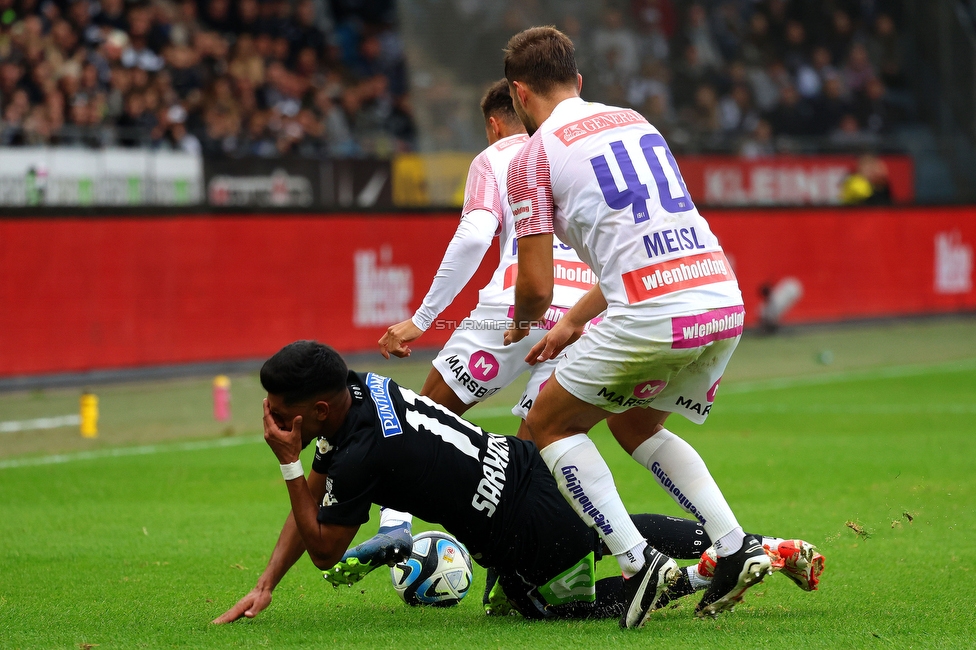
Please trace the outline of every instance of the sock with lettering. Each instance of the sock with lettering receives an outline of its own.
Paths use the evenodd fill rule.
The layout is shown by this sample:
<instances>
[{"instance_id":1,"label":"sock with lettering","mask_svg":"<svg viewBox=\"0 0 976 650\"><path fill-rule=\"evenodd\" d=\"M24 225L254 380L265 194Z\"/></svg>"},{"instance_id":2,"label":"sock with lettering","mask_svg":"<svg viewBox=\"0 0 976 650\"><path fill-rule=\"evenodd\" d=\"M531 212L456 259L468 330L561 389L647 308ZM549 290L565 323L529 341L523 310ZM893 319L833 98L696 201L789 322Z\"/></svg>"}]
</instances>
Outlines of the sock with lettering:
<instances>
[{"instance_id":1,"label":"sock with lettering","mask_svg":"<svg viewBox=\"0 0 976 650\"><path fill-rule=\"evenodd\" d=\"M586 434L575 434L552 443L539 452L555 478L561 493L587 525L595 527L612 554L616 557L625 577L630 577L644 566L643 551L647 543L632 521L617 491L609 468L592 441Z\"/></svg>"},{"instance_id":2,"label":"sock with lettering","mask_svg":"<svg viewBox=\"0 0 976 650\"><path fill-rule=\"evenodd\" d=\"M699 454L685 441L666 429L662 429L636 448L631 457L652 472L657 481L684 510L692 514L701 522L719 557L733 553L741 546L742 530L726 501ZM735 545L736 531L738 529L738 546Z\"/></svg>"}]
</instances>

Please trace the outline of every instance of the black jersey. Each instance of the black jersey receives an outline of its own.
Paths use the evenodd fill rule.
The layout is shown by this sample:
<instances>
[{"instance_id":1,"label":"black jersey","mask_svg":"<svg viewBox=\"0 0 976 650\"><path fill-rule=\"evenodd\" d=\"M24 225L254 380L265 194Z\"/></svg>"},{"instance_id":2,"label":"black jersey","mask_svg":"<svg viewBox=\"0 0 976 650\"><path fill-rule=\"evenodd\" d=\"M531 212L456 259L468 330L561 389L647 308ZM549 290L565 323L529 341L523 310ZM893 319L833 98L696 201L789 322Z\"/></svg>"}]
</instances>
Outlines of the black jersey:
<instances>
[{"instance_id":1,"label":"black jersey","mask_svg":"<svg viewBox=\"0 0 976 650\"><path fill-rule=\"evenodd\" d=\"M325 495L318 514L319 522L346 525L360 525L368 521L371 503L411 513L429 522L438 523L465 544L475 559L485 566L503 566L517 561L512 539L519 537L529 484L539 481L541 460L532 443L512 437L490 433L458 417L441 406L378 374L350 372L347 380L353 403L341 428L327 440L320 437L312 469L327 476Z\"/></svg>"}]
</instances>

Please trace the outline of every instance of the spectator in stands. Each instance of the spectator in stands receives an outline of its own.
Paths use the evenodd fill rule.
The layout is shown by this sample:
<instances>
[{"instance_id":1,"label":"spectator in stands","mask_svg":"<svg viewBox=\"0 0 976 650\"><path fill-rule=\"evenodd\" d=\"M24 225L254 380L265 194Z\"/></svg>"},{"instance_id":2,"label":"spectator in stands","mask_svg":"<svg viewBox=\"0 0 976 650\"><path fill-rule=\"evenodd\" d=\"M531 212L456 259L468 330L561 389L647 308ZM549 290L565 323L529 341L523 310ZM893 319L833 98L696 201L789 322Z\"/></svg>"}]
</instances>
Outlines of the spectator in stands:
<instances>
[{"instance_id":1,"label":"spectator in stands","mask_svg":"<svg viewBox=\"0 0 976 650\"><path fill-rule=\"evenodd\" d=\"M814 123L815 114L813 106L801 97L794 86L790 84L783 87L781 91L780 102L766 117L777 134L796 137L805 136L811 133L811 127Z\"/></svg>"},{"instance_id":2,"label":"spectator in stands","mask_svg":"<svg viewBox=\"0 0 976 650\"><path fill-rule=\"evenodd\" d=\"M686 26L682 34L682 41L695 46L697 57L700 65L713 70L719 70L724 63L719 46L712 32L705 7L697 1L689 6L685 22Z\"/></svg>"},{"instance_id":3,"label":"spectator in stands","mask_svg":"<svg viewBox=\"0 0 976 650\"><path fill-rule=\"evenodd\" d=\"M823 91L821 95L813 100L815 111L815 116L811 126L811 133L817 135L824 136L835 130L839 125L843 116L853 112L853 106L846 89L840 76L836 74L825 78L823 82Z\"/></svg>"},{"instance_id":4,"label":"spectator in stands","mask_svg":"<svg viewBox=\"0 0 976 650\"><path fill-rule=\"evenodd\" d=\"M863 130L854 113L849 113L842 116L838 125L830 134L829 141L834 147L843 151L859 151L873 147L878 143L875 134Z\"/></svg>"},{"instance_id":5,"label":"spectator in stands","mask_svg":"<svg viewBox=\"0 0 976 650\"><path fill-rule=\"evenodd\" d=\"M126 97L123 115L119 118L118 125L121 131L120 142L123 146L134 147L146 144L148 132L157 126L157 119L147 108L145 94L141 91L133 91Z\"/></svg>"},{"instance_id":6,"label":"spectator in stands","mask_svg":"<svg viewBox=\"0 0 976 650\"><path fill-rule=\"evenodd\" d=\"M776 46L770 31L769 21L765 13L757 11L750 16L747 35L743 43L741 53L743 60L749 65L755 67L763 67L776 58Z\"/></svg>"},{"instance_id":7,"label":"spectator in stands","mask_svg":"<svg viewBox=\"0 0 976 650\"><path fill-rule=\"evenodd\" d=\"M662 105L665 111L670 112L671 108L670 76L667 66L654 59L647 59L642 65L640 75L631 80L627 92L627 105L640 109L647 103L652 96L660 95L662 99Z\"/></svg>"},{"instance_id":8,"label":"spectator in stands","mask_svg":"<svg viewBox=\"0 0 976 650\"><path fill-rule=\"evenodd\" d=\"M848 55L854 38L854 27L849 14L842 9L837 8L833 13L825 44L831 52L832 61L836 65L840 65L848 59Z\"/></svg>"},{"instance_id":9,"label":"spectator in stands","mask_svg":"<svg viewBox=\"0 0 976 650\"><path fill-rule=\"evenodd\" d=\"M877 76L870 60L867 49L863 43L857 42L850 47L848 56L842 72L846 86L852 93L859 93L863 91L869 82Z\"/></svg>"},{"instance_id":10,"label":"spectator in stands","mask_svg":"<svg viewBox=\"0 0 976 650\"><path fill-rule=\"evenodd\" d=\"M236 4L236 29L238 40L246 35L253 38L266 29L262 25L260 19L260 9L258 0L239 0Z\"/></svg>"},{"instance_id":11,"label":"spectator in stands","mask_svg":"<svg viewBox=\"0 0 976 650\"><path fill-rule=\"evenodd\" d=\"M202 147L200 141L192 134L187 131L185 124L187 117L187 113L181 105L177 104L170 107L164 114L164 122L166 130L166 139L172 149L193 154L202 154Z\"/></svg>"},{"instance_id":12,"label":"spectator in stands","mask_svg":"<svg viewBox=\"0 0 976 650\"><path fill-rule=\"evenodd\" d=\"M860 156L855 170L842 181L841 190L841 202L847 205L885 205L893 202L890 190L888 169L884 162L876 156L869 154Z\"/></svg>"},{"instance_id":13,"label":"spectator in stands","mask_svg":"<svg viewBox=\"0 0 976 650\"><path fill-rule=\"evenodd\" d=\"M895 88L903 86L905 82L902 64L902 56L898 33L894 21L889 14L878 14L874 24L874 30L867 44L867 48L871 62L879 77L886 87Z\"/></svg>"},{"instance_id":14,"label":"spectator in stands","mask_svg":"<svg viewBox=\"0 0 976 650\"><path fill-rule=\"evenodd\" d=\"M707 83L703 83L696 89L694 103L681 111L681 119L696 136L704 143L713 143L718 142L721 135L721 123L718 98L715 88Z\"/></svg>"},{"instance_id":15,"label":"spectator in stands","mask_svg":"<svg viewBox=\"0 0 976 650\"><path fill-rule=\"evenodd\" d=\"M640 57L642 61L649 59L666 60L670 53L670 42L674 36L677 28L677 16L672 0L631 0L631 16L636 22L636 33L638 40Z\"/></svg>"},{"instance_id":16,"label":"spectator in stands","mask_svg":"<svg viewBox=\"0 0 976 650\"><path fill-rule=\"evenodd\" d=\"M674 104L679 110L695 102L698 89L702 84L717 86L721 81L716 71L701 61L696 44L690 43L685 46L682 59L674 67L674 73L672 78L671 91Z\"/></svg>"},{"instance_id":17,"label":"spectator in stands","mask_svg":"<svg viewBox=\"0 0 976 650\"><path fill-rule=\"evenodd\" d=\"M858 95L853 107L854 113L860 124L864 125L865 130L873 134L879 135L889 132L896 119L894 112L886 100L886 88L880 79L874 78L867 82L863 92Z\"/></svg>"},{"instance_id":18,"label":"spectator in stands","mask_svg":"<svg viewBox=\"0 0 976 650\"><path fill-rule=\"evenodd\" d=\"M770 123L764 119L759 119L756 123L751 133L742 140L739 150L740 155L746 158L752 159L774 155L776 150L773 133L773 129Z\"/></svg>"},{"instance_id":19,"label":"spectator in stands","mask_svg":"<svg viewBox=\"0 0 976 650\"><path fill-rule=\"evenodd\" d=\"M639 68L639 45L635 33L624 26L623 12L611 6L602 11L602 24L594 31L591 45L594 59L599 62L598 66L605 65L609 66L607 72L615 78L625 80L637 73Z\"/></svg>"},{"instance_id":20,"label":"spectator in stands","mask_svg":"<svg viewBox=\"0 0 976 650\"><path fill-rule=\"evenodd\" d=\"M222 35L233 36L235 29L234 18L231 12L231 5L230 0L207 0L205 9L202 20L206 28Z\"/></svg>"},{"instance_id":21,"label":"spectator in stands","mask_svg":"<svg viewBox=\"0 0 976 650\"><path fill-rule=\"evenodd\" d=\"M719 104L719 122L722 130L726 136L734 138L754 131L759 121L760 117L753 105L751 91L745 83L736 83L731 89L721 100Z\"/></svg>"}]
</instances>

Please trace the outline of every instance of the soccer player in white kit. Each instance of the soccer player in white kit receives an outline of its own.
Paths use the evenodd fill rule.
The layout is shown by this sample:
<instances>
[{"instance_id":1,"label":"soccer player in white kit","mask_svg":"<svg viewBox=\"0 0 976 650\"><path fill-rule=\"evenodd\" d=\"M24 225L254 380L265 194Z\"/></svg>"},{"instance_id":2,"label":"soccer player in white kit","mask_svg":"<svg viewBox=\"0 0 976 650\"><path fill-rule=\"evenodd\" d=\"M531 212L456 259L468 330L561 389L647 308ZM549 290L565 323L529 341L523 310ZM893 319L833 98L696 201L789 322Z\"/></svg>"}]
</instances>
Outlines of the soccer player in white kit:
<instances>
[{"instance_id":1,"label":"soccer player in white kit","mask_svg":"<svg viewBox=\"0 0 976 650\"><path fill-rule=\"evenodd\" d=\"M514 314L514 287L518 272L515 226L507 195L508 165L529 137L514 110L506 79L494 83L481 102L489 146L476 157L469 167L461 221L425 298L413 317L390 327L377 344L384 356L410 356L410 343L423 334L470 280L496 237L500 247L500 262L490 281L480 292L478 305L457 328L437 357L420 393L459 415L513 382L528 369L531 374L521 398L511 411L522 419L518 437L530 439L523 420L540 389L555 369L556 359L531 366L524 361L530 349L559 318L596 284L596 277L571 247L558 241L552 241L554 296L532 333L517 345L504 346L502 334ZM409 550L412 515L384 507L381 511L379 533L348 552L341 560L343 574L357 580L381 564L390 563Z\"/></svg>"},{"instance_id":2,"label":"soccer player in white kit","mask_svg":"<svg viewBox=\"0 0 976 650\"><path fill-rule=\"evenodd\" d=\"M492 242L497 238L500 248L500 260L491 280L480 292L477 306L457 328L435 359L421 393L459 415L510 384L526 370L531 370L529 383L512 413L524 419L541 385L548 379L555 365L554 361L531 366L524 361L528 351L572 306L596 284L597 278L571 247L557 240L552 241L553 277L553 299L538 319L537 327L517 346L505 346L499 334L506 329L514 314L515 283L518 275L515 224L508 201L507 184L509 164L528 139L524 128L514 111L506 80L500 80L489 89L482 102L489 146L476 157L469 167L461 221L422 304L411 318L390 327L378 343L383 356L410 356L409 343L419 338L454 299L475 273Z\"/></svg>"},{"instance_id":3,"label":"soccer player in white kit","mask_svg":"<svg viewBox=\"0 0 976 650\"><path fill-rule=\"evenodd\" d=\"M582 101L572 41L553 27L535 27L513 36L505 53L505 69L515 108L531 136L509 168L508 190L519 242L519 274L516 286L514 323L505 335L506 342L518 342L530 333L529 323L544 313L552 296L552 235L572 245L600 280L533 348L526 361L549 361L580 335L584 323L605 310L607 316L566 352L527 416L527 426L565 497L586 522L598 529L622 568L631 602L620 621L623 627L642 626L650 611L663 604L677 564L649 546L629 520L608 467L586 432L604 418L620 445L651 473L680 506L697 517L715 543L718 558L714 580L696 609L698 615L715 615L736 605L747 588L768 574L771 566L759 540L746 536L696 450L662 426L671 411L702 424L710 411L721 376L741 334L744 315L742 299L731 265L690 197L663 136L636 111Z\"/></svg>"}]
</instances>

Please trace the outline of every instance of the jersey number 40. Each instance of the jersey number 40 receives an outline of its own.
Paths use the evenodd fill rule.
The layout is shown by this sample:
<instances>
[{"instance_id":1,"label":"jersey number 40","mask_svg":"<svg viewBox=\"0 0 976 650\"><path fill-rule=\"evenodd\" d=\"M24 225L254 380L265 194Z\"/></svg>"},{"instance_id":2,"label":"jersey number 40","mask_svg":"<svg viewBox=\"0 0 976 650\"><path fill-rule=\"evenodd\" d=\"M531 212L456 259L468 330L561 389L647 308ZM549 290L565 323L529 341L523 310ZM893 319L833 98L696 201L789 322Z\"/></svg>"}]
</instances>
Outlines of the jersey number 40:
<instances>
[{"instance_id":1,"label":"jersey number 40","mask_svg":"<svg viewBox=\"0 0 976 650\"><path fill-rule=\"evenodd\" d=\"M650 218L647 202L650 198L648 184L641 179L622 141L617 141L610 144L611 150L623 176L625 189L621 191L606 159L602 154L590 160L608 206L616 210L632 207L635 223L642 223ZM661 206L669 213L688 212L694 207L674 158L662 136L658 134L647 134L640 138L639 144L658 191Z\"/></svg>"}]
</instances>

